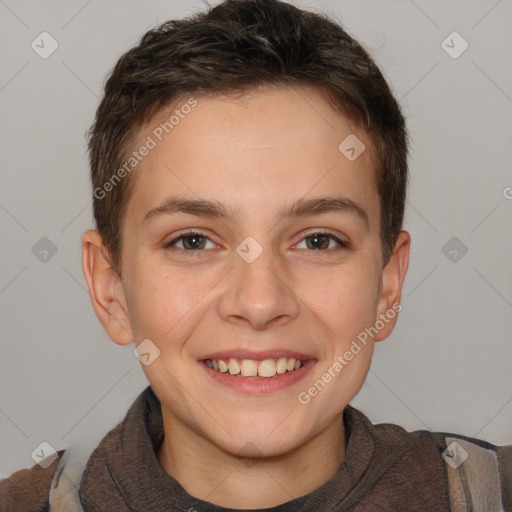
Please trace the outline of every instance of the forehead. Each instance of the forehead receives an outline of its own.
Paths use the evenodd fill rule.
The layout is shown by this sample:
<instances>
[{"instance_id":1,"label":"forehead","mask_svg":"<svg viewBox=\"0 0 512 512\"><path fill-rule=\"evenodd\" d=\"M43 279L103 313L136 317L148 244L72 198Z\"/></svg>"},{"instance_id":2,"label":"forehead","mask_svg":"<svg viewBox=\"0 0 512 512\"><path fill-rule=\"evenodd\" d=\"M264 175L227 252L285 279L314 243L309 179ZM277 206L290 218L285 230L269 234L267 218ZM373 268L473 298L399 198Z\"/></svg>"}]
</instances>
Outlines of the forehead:
<instances>
[{"instance_id":1,"label":"forehead","mask_svg":"<svg viewBox=\"0 0 512 512\"><path fill-rule=\"evenodd\" d=\"M317 90L307 87L272 86L252 91L236 97L199 94L181 98L173 103L171 108L163 109L140 131L134 149L150 141L151 150L143 157L134 172L128 210L138 214L141 222L145 212L161 203L168 195L217 200L247 214L256 211L277 211L276 206L310 195L342 195L365 207L371 224L378 221L378 198L374 181L374 165L370 137L355 126L350 120L332 107ZM355 147L358 152L365 148L355 160L347 158L345 140L362 145Z\"/></svg>"}]
</instances>

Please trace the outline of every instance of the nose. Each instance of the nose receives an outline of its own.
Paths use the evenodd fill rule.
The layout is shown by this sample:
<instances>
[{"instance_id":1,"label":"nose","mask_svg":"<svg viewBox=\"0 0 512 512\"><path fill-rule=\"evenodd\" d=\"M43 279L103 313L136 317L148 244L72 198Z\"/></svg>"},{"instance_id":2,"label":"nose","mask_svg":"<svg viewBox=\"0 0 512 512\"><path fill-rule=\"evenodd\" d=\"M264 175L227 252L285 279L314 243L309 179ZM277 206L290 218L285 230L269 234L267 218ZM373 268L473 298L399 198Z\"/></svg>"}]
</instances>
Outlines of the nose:
<instances>
[{"instance_id":1,"label":"nose","mask_svg":"<svg viewBox=\"0 0 512 512\"><path fill-rule=\"evenodd\" d=\"M299 300L291 288L289 275L284 266L279 264L277 258L269 248L265 248L261 254L253 261L249 263L237 254L234 254L233 268L229 274L226 290L218 300L218 311L223 320L234 323L247 324L254 330L262 330L267 328L271 325L281 325L289 322L296 318L299 312Z\"/></svg>"}]
</instances>

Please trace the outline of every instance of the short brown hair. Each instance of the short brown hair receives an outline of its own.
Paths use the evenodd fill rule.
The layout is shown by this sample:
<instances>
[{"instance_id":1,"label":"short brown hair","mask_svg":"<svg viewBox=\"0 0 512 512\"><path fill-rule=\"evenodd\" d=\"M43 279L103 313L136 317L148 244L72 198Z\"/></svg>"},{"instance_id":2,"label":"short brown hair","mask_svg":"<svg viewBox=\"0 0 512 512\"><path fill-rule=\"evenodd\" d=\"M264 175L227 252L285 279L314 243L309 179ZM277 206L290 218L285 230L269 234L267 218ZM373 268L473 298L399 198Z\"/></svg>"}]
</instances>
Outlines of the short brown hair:
<instances>
[{"instance_id":1,"label":"short brown hair","mask_svg":"<svg viewBox=\"0 0 512 512\"><path fill-rule=\"evenodd\" d=\"M105 91L89 133L88 146L93 190L93 210L96 227L109 254L112 267L121 274L121 225L132 179L131 175L114 183L113 179L125 163L140 128L165 106L182 97L196 93L224 94L243 91L261 85L307 85L317 88L334 107L361 126L370 135L375 163L375 181L380 200L381 221L380 234L383 261L388 262L403 222L408 177L407 158L407 132L401 110L380 70L365 50L338 24L325 15L302 10L279 0L228 0L183 20L171 20L146 33L139 44L120 57L105 84Z\"/></svg>"}]
</instances>

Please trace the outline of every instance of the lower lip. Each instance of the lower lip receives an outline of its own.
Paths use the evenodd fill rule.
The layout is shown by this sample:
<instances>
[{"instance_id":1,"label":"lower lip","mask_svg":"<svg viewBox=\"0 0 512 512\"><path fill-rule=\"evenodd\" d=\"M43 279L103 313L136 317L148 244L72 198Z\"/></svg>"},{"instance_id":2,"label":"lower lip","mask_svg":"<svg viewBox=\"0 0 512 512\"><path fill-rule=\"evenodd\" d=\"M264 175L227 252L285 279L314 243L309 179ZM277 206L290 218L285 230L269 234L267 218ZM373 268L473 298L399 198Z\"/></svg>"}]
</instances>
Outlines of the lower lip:
<instances>
[{"instance_id":1,"label":"lower lip","mask_svg":"<svg viewBox=\"0 0 512 512\"><path fill-rule=\"evenodd\" d=\"M266 378L258 377L238 377L227 372L223 373L210 368L203 361L199 361L200 366L207 375L220 384L236 391L250 395L257 394L266 394L280 391L292 386L306 376L314 365L316 364L316 360L307 360L301 368L292 372L286 372L282 374L277 374L273 377Z\"/></svg>"}]
</instances>

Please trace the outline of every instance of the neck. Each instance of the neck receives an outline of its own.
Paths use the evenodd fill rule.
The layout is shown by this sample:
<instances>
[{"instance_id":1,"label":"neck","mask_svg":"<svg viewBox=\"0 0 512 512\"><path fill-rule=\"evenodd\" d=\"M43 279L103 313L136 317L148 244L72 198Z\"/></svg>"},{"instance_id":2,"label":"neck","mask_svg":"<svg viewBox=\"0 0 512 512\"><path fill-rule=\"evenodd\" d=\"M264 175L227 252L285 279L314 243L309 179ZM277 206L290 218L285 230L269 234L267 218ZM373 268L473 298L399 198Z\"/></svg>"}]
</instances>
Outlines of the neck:
<instances>
[{"instance_id":1,"label":"neck","mask_svg":"<svg viewBox=\"0 0 512 512\"><path fill-rule=\"evenodd\" d=\"M345 460L345 437L342 413L332 419L326 427L291 452L282 455L250 459L231 454L221 449L209 440L196 434L165 412L162 408L165 437L157 456L159 463L167 473L177 481L190 495L222 507L231 508L266 508L276 506L312 492L333 478Z\"/></svg>"}]
</instances>

